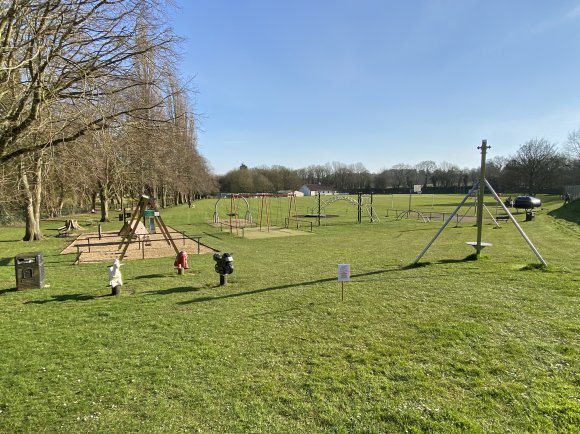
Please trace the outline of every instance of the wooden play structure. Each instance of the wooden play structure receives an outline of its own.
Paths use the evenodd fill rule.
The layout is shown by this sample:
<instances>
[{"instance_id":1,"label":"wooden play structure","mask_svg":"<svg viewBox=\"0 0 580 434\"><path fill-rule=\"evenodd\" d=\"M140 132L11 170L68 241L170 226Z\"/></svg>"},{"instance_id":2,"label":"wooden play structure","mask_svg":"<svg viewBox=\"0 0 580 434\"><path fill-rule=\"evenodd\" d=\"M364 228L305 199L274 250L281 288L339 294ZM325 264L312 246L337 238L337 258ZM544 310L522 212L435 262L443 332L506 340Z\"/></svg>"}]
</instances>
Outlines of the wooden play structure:
<instances>
[{"instance_id":1,"label":"wooden play structure","mask_svg":"<svg viewBox=\"0 0 580 434\"><path fill-rule=\"evenodd\" d=\"M148 196L142 195L137 206L131 216L130 221L125 223L119 234L123 238L117 248L122 250L118 259L122 260L126 253L128 247L132 240L137 236L147 237L150 232L155 232L155 224L159 229L167 243L172 246L175 251L176 255L180 252L171 236L169 231L162 219L155 201ZM144 220L149 220L149 230L147 230L144 224Z\"/></svg>"}]
</instances>

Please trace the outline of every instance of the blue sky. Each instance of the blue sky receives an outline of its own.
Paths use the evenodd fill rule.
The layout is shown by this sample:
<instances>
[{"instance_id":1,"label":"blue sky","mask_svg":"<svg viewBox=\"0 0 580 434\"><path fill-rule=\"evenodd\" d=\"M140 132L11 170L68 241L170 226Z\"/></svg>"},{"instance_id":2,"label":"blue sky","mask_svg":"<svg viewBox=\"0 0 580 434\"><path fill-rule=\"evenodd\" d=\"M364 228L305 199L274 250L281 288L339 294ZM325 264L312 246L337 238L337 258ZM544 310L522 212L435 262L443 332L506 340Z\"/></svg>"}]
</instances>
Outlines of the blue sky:
<instances>
[{"instance_id":1,"label":"blue sky","mask_svg":"<svg viewBox=\"0 0 580 434\"><path fill-rule=\"evenodd\" d=\"M487 139L491 148L488 157L513 155L521 144L533 138L544 138L563 146L569 132L580 127L580 0L573 1L367 0L237 0L176 0L178 11L172 14L172 24L177 34L185 38L178 67L182 76L191 78L196 89L195 108L200 120L199 149L218 175L245 164L250 167L280 165L295 169L335 161L347 164L362 163L374 173L400 163L413 165L425 160L444 161L470 168L479 167L481 139Z\"/></svg>"}]
</instances>

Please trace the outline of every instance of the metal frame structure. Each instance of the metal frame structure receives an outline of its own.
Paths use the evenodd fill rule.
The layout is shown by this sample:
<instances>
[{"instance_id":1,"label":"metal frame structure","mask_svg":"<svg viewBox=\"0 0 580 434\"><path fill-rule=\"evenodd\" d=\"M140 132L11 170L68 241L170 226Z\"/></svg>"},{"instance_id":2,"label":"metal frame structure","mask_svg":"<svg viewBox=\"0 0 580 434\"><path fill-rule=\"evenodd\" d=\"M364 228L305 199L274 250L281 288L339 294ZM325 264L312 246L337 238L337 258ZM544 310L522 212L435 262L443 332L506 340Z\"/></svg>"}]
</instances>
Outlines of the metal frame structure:
<instances>
[{"instance_id":1,"label":"metal frame structure","mask_svg":"<svg viewBox=\"0 0 580 434\"><path fill-rule=\"evenodd\" d=\"M483 248L490 245L481 241L483 225L483 216L485 187L486 186L514 224L531 249L543 265L547 266L546 262L527 235L525 233L517 221L491 186L485 177L486 151L489 147L487 145L487 141L483 140L480 148L482 153L480 176L473 185L471 189L443 224L427 245L416 258L412 265L416 265L448 224L472 194L478 191L477 202L477 242L468 244L473 245L476 250L476 256L479 257Z\"/></svg>"}]
</instances>

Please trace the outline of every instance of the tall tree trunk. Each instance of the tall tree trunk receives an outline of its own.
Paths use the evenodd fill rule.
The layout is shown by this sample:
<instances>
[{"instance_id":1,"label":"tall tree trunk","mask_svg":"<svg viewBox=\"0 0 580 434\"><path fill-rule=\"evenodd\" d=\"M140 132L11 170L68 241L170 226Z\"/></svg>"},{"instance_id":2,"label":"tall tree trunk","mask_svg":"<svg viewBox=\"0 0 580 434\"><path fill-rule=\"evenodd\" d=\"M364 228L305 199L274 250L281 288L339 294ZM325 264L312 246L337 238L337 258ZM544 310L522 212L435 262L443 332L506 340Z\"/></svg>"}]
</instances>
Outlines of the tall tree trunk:
<instances>
[{"instance_id":1,"label":"tall tree trunk","mask_svg":"<svg viewBox=\"0 0 580 434\"><path fill-rule=\"evenodd\" d=\"M100 210L101 216L100 222L106 222L110 221L108 216L109 212L108 213L109 207L109 198L108 191L107 187L100 183L99 184L99 195L101 206Z\"/></svg>"},{"instance_id":2,"label":"tall tree trunk","mask_svg":"<svg viewBox=\"0 0 580 434\"><path fill-rule=\"evenodd\" d=\"M20 174L25 197L25 211L26 217L25 234L22 241L29 241L42 240L43 236L40 227L40 215L42 184L42 156L38 156L35 160L34 178L35 178L34 186L31 186L23 161L21 159L20 168Z\"/></svg>"},{"instance_id":3,"label":"tall tree trunk","mask_svg":"<svg viewBox=\"0 0 580 434\"><path fill-rule=\"evenodd\" d=\"M161 208L163 209L167 207L167 199L166 188L163 186L162 186L158 189L160 190L161 202Z\"/></svg>"}]
</instances>

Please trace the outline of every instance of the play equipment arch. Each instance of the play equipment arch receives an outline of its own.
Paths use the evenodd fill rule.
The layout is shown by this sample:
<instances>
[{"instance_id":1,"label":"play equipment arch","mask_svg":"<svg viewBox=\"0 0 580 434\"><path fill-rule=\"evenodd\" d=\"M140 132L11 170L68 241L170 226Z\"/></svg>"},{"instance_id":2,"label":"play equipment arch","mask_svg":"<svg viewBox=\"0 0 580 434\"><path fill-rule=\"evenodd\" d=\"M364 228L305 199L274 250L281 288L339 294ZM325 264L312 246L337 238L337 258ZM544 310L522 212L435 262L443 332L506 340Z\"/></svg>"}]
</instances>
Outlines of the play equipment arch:
<instances>
[{"instance_id":1,"label":"play equipment arch","mask_svg":"<svg viewBox=\"0 0 580 434\"><path fill-rule=\"evenodd\" d=\"M219 223L220 219L218 209L219 202L223 199L230 199L230 211L228 215L231 221L231 217L238 214L239 203L239 199L242 199L245 206L244 220L250 223L252 222L252 216L249 202L244 195L238 194L229 194L218 198L214 206L213 221L215 223Z\"/></svg>"},{"instance_id":2,"label":"play equipment arch","mask_svg":"<svg viewBox=\"0 0 580 434\"><path fill-rule=\"evenodd\" d=\"M360 193L358 195L358 200L346 195L336 195L327 200L323 200L319 195L319 202L321 213L324 212L325 213L326 208L340 201L345 201L358 208L358 222L360 223L362 220L362 213L364 209L371 222L380 222L379 216L375 212L373 207L372 194L369 197ZM369 198L369 201L365 201L365 198Z\"/></svg>"}]
</instances>

